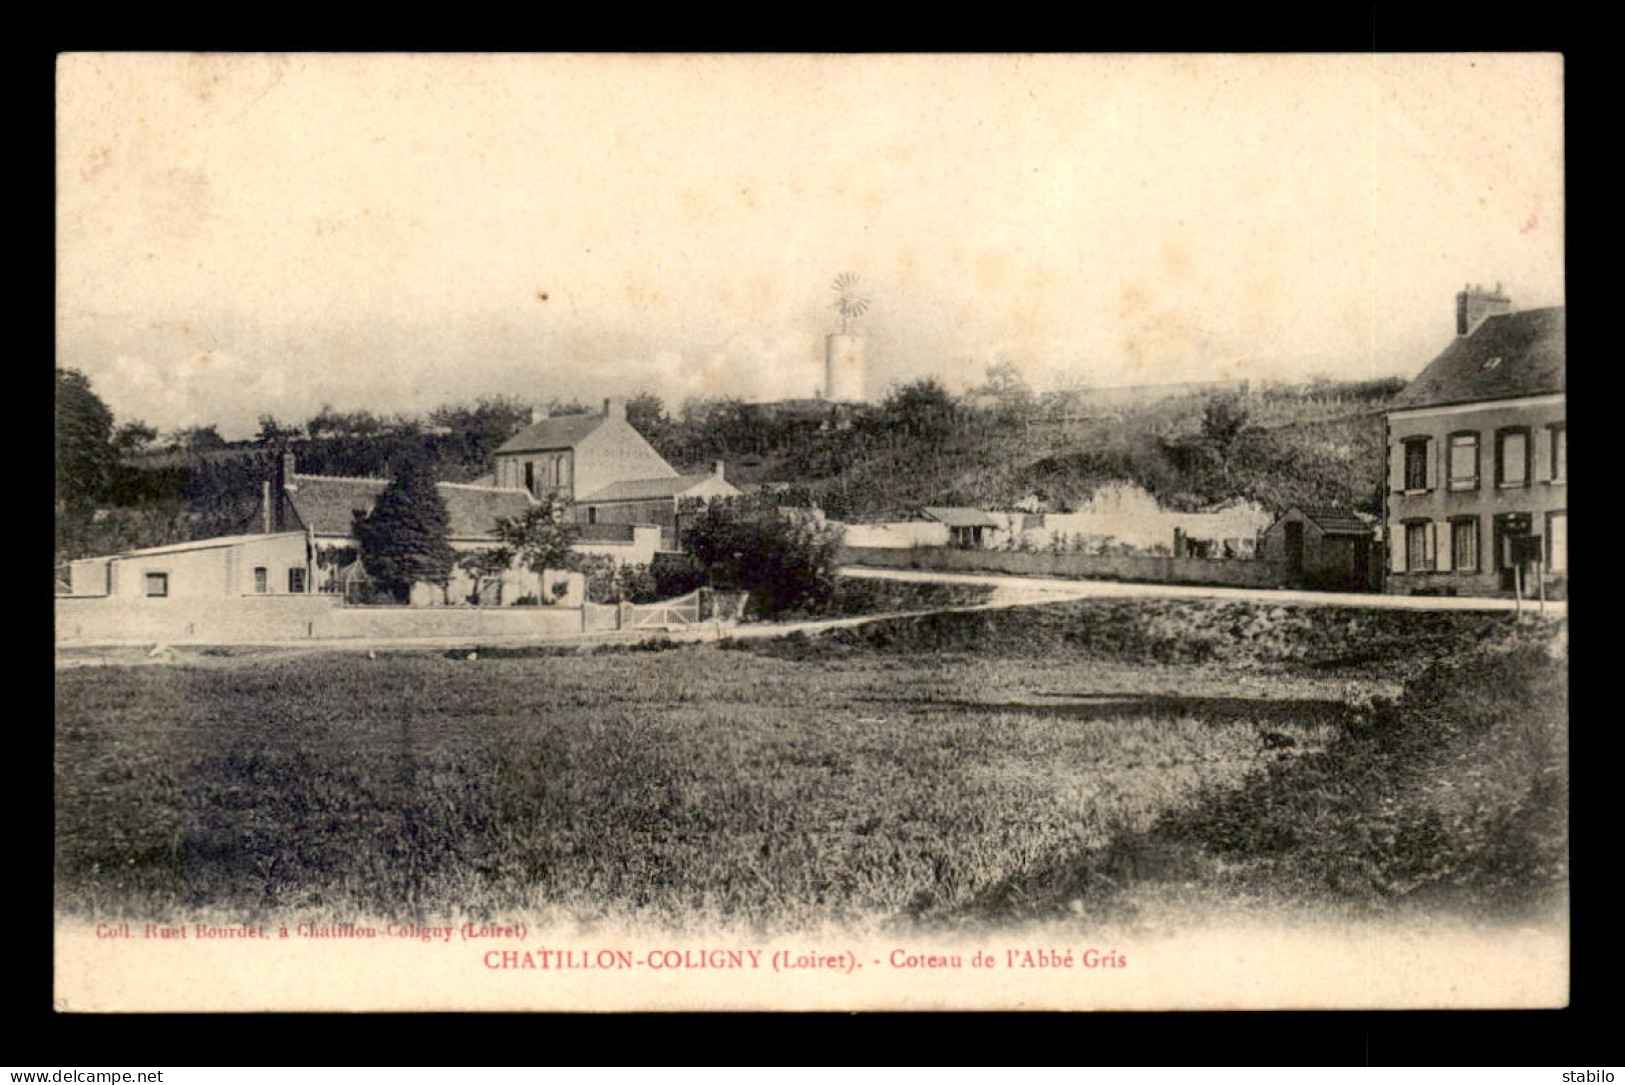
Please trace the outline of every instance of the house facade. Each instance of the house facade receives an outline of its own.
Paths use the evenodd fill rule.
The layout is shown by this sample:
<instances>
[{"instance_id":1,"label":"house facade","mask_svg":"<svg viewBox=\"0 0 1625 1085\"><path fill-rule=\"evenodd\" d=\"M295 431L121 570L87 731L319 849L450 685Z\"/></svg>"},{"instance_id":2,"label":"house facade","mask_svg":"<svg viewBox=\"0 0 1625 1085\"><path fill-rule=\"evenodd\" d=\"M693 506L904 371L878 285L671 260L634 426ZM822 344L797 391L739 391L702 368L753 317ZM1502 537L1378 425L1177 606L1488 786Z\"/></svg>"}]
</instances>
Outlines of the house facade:
<instances>
[{"instance_id":1,"label":"house facade","mask_svg":"<svg viewBox=\"0 0 1625 1085\"><path fill-rule=\"evenodd\" d=\"M217 537L78 560L70 564L70 595L76 597L101 597L129 600L150 600L155 605L165 605L170 601L205 601L252 595L310 594L314 589L314 557L305 531L291 531L272 534Z\"/></svg>"},{"instance_id":2,"label":"house facade","mask_svg":"<svg viewBox=\"0 0 1625 1085\"><path fill-rule=\"evenodd\" d=\"M495 487L526 491L536 498L557 497L571 504L616 482L675 478L678 474L626 419L623 402L606 398L603 413L538 418L499 447L495 454Z\"/></svg>"},{"instance_id":3,"label":"house facade","mask_svg":"<svg viewBox=\"0 0 1625 1085\"><path fill-rule=\"evenodd\" d=\"M1470 286L1457 296L1457 337L1391 403L1385 417L1386 470L1384 532L1388 556L1386 591L1498 596L1545 594L1561 598L1567 595L1566 344L1564 307L1513 312L1505 295Z\"/></svg>"},{"instance_id":4,"label":"house facade","mask_svg":"<svg viewBox=\"0 0 1625 1085\"><path fill-rule=\"evenodd\" d=\"M569 504L572 521L585 528L603 525L652 525L659 529L659 549L678 549L680 503L686 500L734 497L741 492L725 480L723 463L716 462L709 474L679 475L626 419L623 402L606 398L602 414L539 418L497 449L494 481L497 488L524 491L536 499L555 497ZM609 532L597 532L607 540Z\"/></svg>"},{"instance_id":5,"label":"house facade","mask_svg":"<svg viewBox=\"0 0 1625 1085\"><path fill-rule=\"evenodd\" d=\"M990 514L980 509L956 507L926 507L921 510L925 517L947 527L949 534L948 546L961 549L986 549L998 546L1010 534L1003 523Z\"/></svg>"},{"instance_id":6,"label":"house facade","mask_svg":"<svg viewBox=\"0 0 1625 1085\"><path fill-rule=\"evenodd\" d=\"M684 501L737 497L741 492L724 478L724 463L716 461L710 473L615 481L580 499L572 509L575 522L586 531L592 527L606 525L651 525L659 528L661 550L678 550L681 524L680 510Z\"/></svg>"}]
</instances>

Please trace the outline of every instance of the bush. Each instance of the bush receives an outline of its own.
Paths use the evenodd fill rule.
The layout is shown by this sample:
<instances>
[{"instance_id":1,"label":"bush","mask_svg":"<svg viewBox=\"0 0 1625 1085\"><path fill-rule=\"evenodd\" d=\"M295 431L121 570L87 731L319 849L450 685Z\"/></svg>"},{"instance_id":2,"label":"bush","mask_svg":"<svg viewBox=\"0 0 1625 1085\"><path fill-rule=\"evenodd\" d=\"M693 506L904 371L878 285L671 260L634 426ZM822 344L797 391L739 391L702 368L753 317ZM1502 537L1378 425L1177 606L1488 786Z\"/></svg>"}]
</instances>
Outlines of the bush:
<instances>
[{"instance_id":1,"label":"bush","mask_svg":"<svg viewBox=\"0 0 1625 1085\"><path fill-rule=\"evenodd\" d=\"M689 554L657 553L648 569L653 591L649 599L633 601L649 601L655 599L667 599L686 594L707 584L707 570Z\"/></svg>"},{"instance_id":2,"label":"bush","mask_svg":"<svg viewBox=\"0 0 1625 1085\"><path fill-rule=\"evenodd\" d=\"M835 591L838 534L809 522L795 522L769 512L746 511L717 504L708 505L683 532L684 547L706 573L712 587L749 592L757 612L766 618L791 613L814 613L827 606Z\"/></svg>"}]
</instances>

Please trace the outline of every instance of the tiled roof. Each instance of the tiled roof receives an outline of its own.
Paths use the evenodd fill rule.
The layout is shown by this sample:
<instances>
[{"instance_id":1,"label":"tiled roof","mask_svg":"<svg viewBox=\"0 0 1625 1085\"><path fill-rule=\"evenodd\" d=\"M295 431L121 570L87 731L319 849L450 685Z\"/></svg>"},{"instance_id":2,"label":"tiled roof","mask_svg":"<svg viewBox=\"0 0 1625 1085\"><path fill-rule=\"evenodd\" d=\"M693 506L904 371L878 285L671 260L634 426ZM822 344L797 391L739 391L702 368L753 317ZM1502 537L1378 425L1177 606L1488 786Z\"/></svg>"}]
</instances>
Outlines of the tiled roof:
<instances>
[{"instance_id":1,"label":"tiled roof","mask_svg":"<svg viewBox=\"0 0 1625 1085\"><path fill-rule=\"evenodd\" d=\"M1301 513L1328 534L1344 534L1369 535L1373 528L1373 524L1354 510L1327 506L1297 506Z\"/></svg>"},{"instance_id":2,"label":"tiled roof","mask_svg":"<svg viewBox=\"0 0 1625 1085\"><path fill-rule=\"evenodd\" d=\"M580 500L581 503L662 499L675 497L712 478L711 474L702 474L635 480L626 480L615 482Z\"/></svg>"},{"instance_id":3,"label":"tiled roof","mask_svg":"<svg viewBox=\"0 0 1625 1085\"><path fill-rule=\"evenodd\" d=\"M985 512L978 509L949 507L925 507L922 511L929 517L951 527L1000 527L1000 523Z\"/></svg>"},{"instance_id":4,"label":"tiled roof","mask_svg":"<svg viewBox=\"0 0 1625 1085\"><path fill-rule=\"evenodd\" d=\"M1513 398L1564 391L1566 360L1565 307L1554 307L1488 316L1470 335L1457 338L1388 404L1392 410Z\"/></svg>"},{"instance_id":5,"label":"tiled roof","mask_svg":"<svg viewBox=\"0 0 1625 1085\"><path fill-rule=\"evenodd\" d=\"M293 480L297 487L288 497L299 517L315 534L348 536L351 532L354 514L369 512L378 496L388 484L388 480L324 476L294 475ZM529 495L523 490L490 488L463 484L439 483L436 487L447 507L450 537L469 539L492 537L497 517L521 515L532 505Z\"/></svg>"},{"instance_id":6,"label":"tiled roof","mask_svg":"<svg viewBox=\"0 0 1625 1085\"><path fill-rule=\"evenodd\" d=\"M606 421L608 416L603 414L580 414L554 417L535 421L496 449L498 454L553 449L573 448Z\"/></svg>"}]
</instances>

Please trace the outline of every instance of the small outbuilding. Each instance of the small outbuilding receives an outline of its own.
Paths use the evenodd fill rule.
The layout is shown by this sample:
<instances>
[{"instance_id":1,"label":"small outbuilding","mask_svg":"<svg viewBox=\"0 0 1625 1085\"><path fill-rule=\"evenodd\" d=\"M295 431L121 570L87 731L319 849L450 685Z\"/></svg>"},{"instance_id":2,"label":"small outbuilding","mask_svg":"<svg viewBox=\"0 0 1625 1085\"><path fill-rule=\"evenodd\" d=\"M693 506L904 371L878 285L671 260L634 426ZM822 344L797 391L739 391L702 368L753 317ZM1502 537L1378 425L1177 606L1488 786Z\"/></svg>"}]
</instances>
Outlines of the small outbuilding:
<instances>
[{"instance_id":1,"label":"small outbuilding","mask_svg":"<svg viewBox=\"0 0 1625 1085\"><path fill-rule=\"evenodd\" d=\"M70 564L71 596L106 597L159 601L174 598L213 600L253 594L307 594L313 591L311 546L305 531L221 537L129 551L114 555L77 560Z\"/></svg>"},{"instance_id":2,"label":"small outbuilding","mask_svg":"<svg viewBox=\"0 0 1625 1085\"><path fill-rule=\"evenodd\" d=\"M1375 518L1355 510L1326 506L1293 506L1267 529L1262 536L1263 557L1283 564L1288 584L1293 586L1348 591L1378 590L1381 563L1372 559L1376 542Z\"/></svg>"},{"instance_id":3,"label":"small outbuilding","mask_svg":"<svg viewBox=\"0 0 1625 1085\"><path fill-rule=\"evenodd\" d=\"M1003 528L1001 522L983 510L971 508L953 507L924 507L921 512L929 519L945 525L949 531L949 545L956 548L969 549L984 549L994 545L996 533Z\"/></svg>"}]
</instances>

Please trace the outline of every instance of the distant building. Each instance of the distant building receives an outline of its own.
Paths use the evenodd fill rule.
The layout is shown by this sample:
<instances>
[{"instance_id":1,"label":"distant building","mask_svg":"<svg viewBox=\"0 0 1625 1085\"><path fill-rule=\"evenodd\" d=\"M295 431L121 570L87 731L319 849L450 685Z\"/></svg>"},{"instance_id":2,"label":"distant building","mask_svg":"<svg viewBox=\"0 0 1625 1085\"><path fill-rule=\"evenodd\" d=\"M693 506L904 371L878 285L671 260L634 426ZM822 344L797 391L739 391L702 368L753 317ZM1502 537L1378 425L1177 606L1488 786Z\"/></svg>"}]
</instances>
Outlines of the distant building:
<instances>
[{"instance_id":1,"label":"distant building","mask_svg":"<svg viewBox=\"0 0 1625 1085\"><path fill-rule=\"evenodd\" d=\"M500 488L526 491L535 497L558 496L570 504L615 482L670 478L678 474L626 419L624 402L606 398L603 413L538 418L499 447L495 454L495 485Z\"/></svg>"},{"instance_id":2,"label":"distant building","mask_svg":"<svg viewBox=\"0 0 1625 1085\"><path fill-rule=\"evenodd\" d=\"M921 510L927 518L947 526L949 533L949 545L957 548L968 549L984 549L996 546L1004 532L1004 523L981 509L949 507L926 507Z\"/></svg>"},{"instance_id":3,"label":"distant building","mask_svg":"<svg viewBox=\"0 0 1625 1085\"><path fill-rule=\"evenodd\" d=\"M683 502L690 500L737 497L741 492L724 479L724 462L716 460L710 473L613 482L581 499L576 506L576 522L583 525L638 524L654 525L660 527L663 550L678 549L679 510Z\"/></svg>"},{"instance_id":4,"label":"distant building","mask_svg":"<svg viewBox=\"0 0 1625 1085\"><path fill-rule=\"evenodd\" d=\"M1347 509L1322 506L1294 506L1263 532L1261 543L1264 558L1282 563L1289 586L1339 590L1367 590L1375 588L1375 572L1372 561L1377 528L1374 517Z\"/></svg>"},{"instance_id":5,"label":"distant building","mask_svg":"<svg viewBox=\"0 0 1625 1085\"><path fill-rule=\"evenodd\" d=\"M661 528L663 550L677 548L677 508L683 499L739 496L739 490L725 481L720 460L708 474L680 476L626 419L623 402L606 398L602 414L539 418L496 450L495 487L525 492L536 498L556 495L570 505L572 518L579 524L651 524Z\"/></svg>"},{"instance_id":6,"label":"distant building","mask_svg":"<svg viewBox=\"0 0 1625 1085\"><path fill-rule=\"evenodd\" d=\"M1390 404L1385 420L1386 471L1384 529L1388 553L1387 590L1398 592L1450 592L1468 595L1534 595L1542 585L1555 596L1567 592L1566 349L1564 307L1512 312L1509 297L1471 285L1456 296L1457 336Z\"/></svg>"},{"instance_id":7,"label":"distant building","mask_svg":"<svg viewBox=\"0 0 1625 1085\"><path fill-rule=\"evenodd\" d=\"M282 454L274 479L265 483L258 527L266 533L297 531L308 533L315 555L317 584L314 590L326 593L349 594L366 577L354 533L355 519L366 516L389 483L388 479L297 474L293 453ZM448 543L460 553L497 547L496 520L522 515L535 503L525 491L466 484L436 483L436 489L445 504L448 516ZM541 590L536 574L528 570L512 569L490 586L508 601ZM478 585L458 569L444 594L453 601L460 601L476 592Z\"/></svg>"},{"instance_id":8,"label":"distant building","mask_svg":"<svg viewBox=\"0 0 1625 1085\"><path fill-rule=\"evenodd\" d=\"M307 534L303 530L264 534L228 536L129 551L74 561L70 566L70 596L149 600L156 606L170 600L208 601L248 595L308 594L314 591L313 558Z\"/></svg>"}]
</instances>

